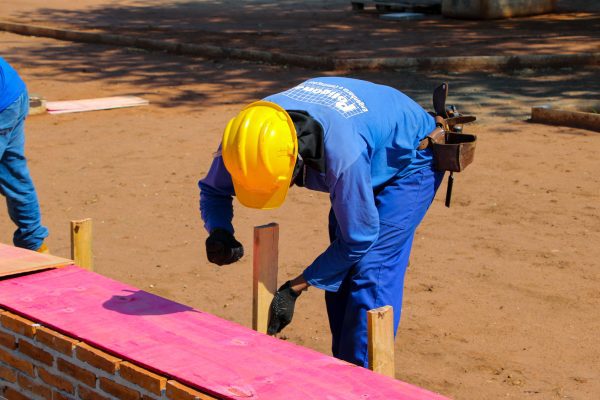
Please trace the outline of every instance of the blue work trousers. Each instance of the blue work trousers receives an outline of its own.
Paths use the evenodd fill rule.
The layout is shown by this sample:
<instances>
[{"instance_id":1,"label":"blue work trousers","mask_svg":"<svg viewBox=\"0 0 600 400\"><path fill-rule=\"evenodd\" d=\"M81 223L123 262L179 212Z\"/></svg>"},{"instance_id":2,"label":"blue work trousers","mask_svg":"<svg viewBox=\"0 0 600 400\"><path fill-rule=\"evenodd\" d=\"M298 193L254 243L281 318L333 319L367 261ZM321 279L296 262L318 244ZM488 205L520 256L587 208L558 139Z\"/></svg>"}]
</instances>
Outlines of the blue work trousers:
<instances>
[{"instance_id":1,"label":"blue work trousers","mask_svg":"<svg viewBox=\"0 0 600 400\"><path fill-rule=\"evenodd\" d=\"M337 292L326 292L325 297L332 338L332 352L335 357L360 366L368 367L367 319L367 311L387 305L393 306L394 316L394 334L396 333L400 319L405 272L408 265L415 230L425 215L443 178L443 173L434 171L432 167L420 170L406 177L394 180L374 195L380 218L379 237L368 253L349 271ZM330 237L332 241L339 235L334 213L330 211L329 224Z\"/></svg>"},{"instance_id":2,"label":"blue work trousers","mask_svg":"<svg viewBox=\"0 0 600 400\"><path fill-rule=\"evenodd\" d=\"M29 110L28 96L25 91L18 99L0 113L0 192L5 196L9 215L12 221L16 224L17 228L13 236L13 242L15 246L33 250L37 250L48 235L48 229L41 225L40 209L36 192L28 169L24 151L25 138L24 133L24 122Z\"/></svg>"}]
</instances>

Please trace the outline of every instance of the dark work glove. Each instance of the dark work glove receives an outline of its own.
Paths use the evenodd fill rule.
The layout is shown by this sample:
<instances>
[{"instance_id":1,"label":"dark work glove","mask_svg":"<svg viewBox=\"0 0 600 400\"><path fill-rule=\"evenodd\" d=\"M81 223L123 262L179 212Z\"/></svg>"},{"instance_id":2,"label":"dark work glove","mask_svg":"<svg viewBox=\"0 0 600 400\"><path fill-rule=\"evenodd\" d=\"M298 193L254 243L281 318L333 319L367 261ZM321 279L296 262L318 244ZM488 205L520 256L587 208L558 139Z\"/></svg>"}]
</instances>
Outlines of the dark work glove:
<instances>
[{"instance_id":1,"label":"dark work glove","mask_svg":"<svg viewBox=\"0 0 600 400\"><path fill-rule=\"evenodd\" d=\"M270 336L278 333L290 323L292 319L296 300L300 294L295 292L291 287L290 281L288 281L278 289L271 303L269 323L267 332Z\"/></svg>"},{"instance_id":2,"label":"dark work glove","mask_svg":"<svg viewBox=\"0 0 600 400\"><path fill-rule=\"evenodd\" d=\"M212 231L206 241L206 251L209 262L214 263L220 266L238 261L244 255L244 250L242 244L235 239L232 233L224 229L218 228Z\"/></svg>"}]
</instances>

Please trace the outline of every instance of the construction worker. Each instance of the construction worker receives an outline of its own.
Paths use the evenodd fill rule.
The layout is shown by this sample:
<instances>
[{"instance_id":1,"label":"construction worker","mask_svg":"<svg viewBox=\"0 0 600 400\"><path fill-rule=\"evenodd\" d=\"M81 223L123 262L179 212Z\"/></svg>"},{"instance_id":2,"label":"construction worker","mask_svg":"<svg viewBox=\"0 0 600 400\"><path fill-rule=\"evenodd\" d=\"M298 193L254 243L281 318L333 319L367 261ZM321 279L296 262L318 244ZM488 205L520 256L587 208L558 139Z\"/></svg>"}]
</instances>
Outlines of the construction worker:
<instances>
[{"instance_id":1,"label":"construction worker","mask_svg":"<svg viewBox=\"0 0 600 400\"><path fill-rule=\"evenodd\" d=\"M41 224L40 208L33 182L30 176L24 152L24 122L29 110L29 99L25 84L18 74L4 59L0 58L0 191L6 198L8 213L12 221L16 224L17 228L13 236L13 242L15 246L42 252L48 252L44 240L48 235L48 229Z\"/></svg>"},{"instance_id":2,"label":"construction worker","mask_svg":"<svg viewBox=\"0 0 600 400\"><path fill-rule=\"evenodd\" d=\"M260 209L269 209L281 206L291 185L329 193L331 204L329 219L330 246L296 278L285 283L276 293L271 306L269 334L275 334L291 322L296 298L311 285L324 290L332 338L332 353L336 357L367 368L367 310L391 304L394 310L394 329L395 333L400 319L404 278L415 231L431 203L444 174L433 169L432 153L425 138L436 126L434 118L407 96L393 88L364 81L337 77L321 77L306 81L297 86L246 106L228 124L207 176L199 181L201 214L209 234L205 247L209 261L221 265L237 262L243 255L243 246L234 237L232 202L233 194L245 206Z\"/></svg>"}]
</instances>

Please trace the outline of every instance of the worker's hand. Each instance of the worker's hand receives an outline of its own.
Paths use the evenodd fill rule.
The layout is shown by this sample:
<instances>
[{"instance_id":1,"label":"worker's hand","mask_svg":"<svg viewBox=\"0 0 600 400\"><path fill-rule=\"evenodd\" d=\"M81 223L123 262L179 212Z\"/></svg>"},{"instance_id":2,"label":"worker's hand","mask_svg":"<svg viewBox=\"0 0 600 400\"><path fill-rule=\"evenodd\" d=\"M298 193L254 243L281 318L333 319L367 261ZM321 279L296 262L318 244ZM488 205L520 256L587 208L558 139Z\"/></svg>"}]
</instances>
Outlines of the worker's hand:
<instances>
[{"instance_id":1,"label":"worker's hand","mask_svg":"<svg viewBox=\"0 0 600 400\"><path fill-rule=\"evenodd\" d=\"M242 244L236 240L232 233L224 229L218 228L212 231L206 241L206 251L209 262L214 263L220 266L238 261L244 255L244 250Z\"/></svg>"},{"instance_id":2,"label":"worker's hand","mask_svg":"<svg viewBox=\"0 0 600 400\"><path fill-rule=\"evenodd\" d=\"M278 333L290 323L292 319L296 300L299 296L301 292L297 292L292 289L291 281L288 281L278 289L271 303L269 323L267 332L270 336Z\"/></svg>"}]
</instances>

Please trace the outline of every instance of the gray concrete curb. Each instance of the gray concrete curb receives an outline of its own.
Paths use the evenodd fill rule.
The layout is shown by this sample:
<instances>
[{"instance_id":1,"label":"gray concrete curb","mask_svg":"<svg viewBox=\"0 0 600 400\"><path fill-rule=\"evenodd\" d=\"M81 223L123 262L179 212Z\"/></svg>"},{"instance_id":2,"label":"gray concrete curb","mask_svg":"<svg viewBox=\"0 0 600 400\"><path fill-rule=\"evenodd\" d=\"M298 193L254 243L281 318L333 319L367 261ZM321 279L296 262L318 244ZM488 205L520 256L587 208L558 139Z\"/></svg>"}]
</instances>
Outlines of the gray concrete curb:
<instances>
[{"instance_id":1,"label":"gray concrete curb","mask_svg":"<svg viewBox=\"0 0 600 400\"><path fill-rule=\"evenodd\" d=\"M600 52L572 54L526 55L499 56L430 57L353 58L347 59L280 53L232 48L211 45L182 43L115 34L97 33L60 29L0 21L0 30L23 35L45 37L68 41L131 47L154 51L160 51L173 54L198 56L210 59L233 59L281 65L288 65L314 69L329 70L399 70L403 69L425 71L500 71L527 68L552 68L594 66L600 65Z\"/></svg>"}]
</instances>

